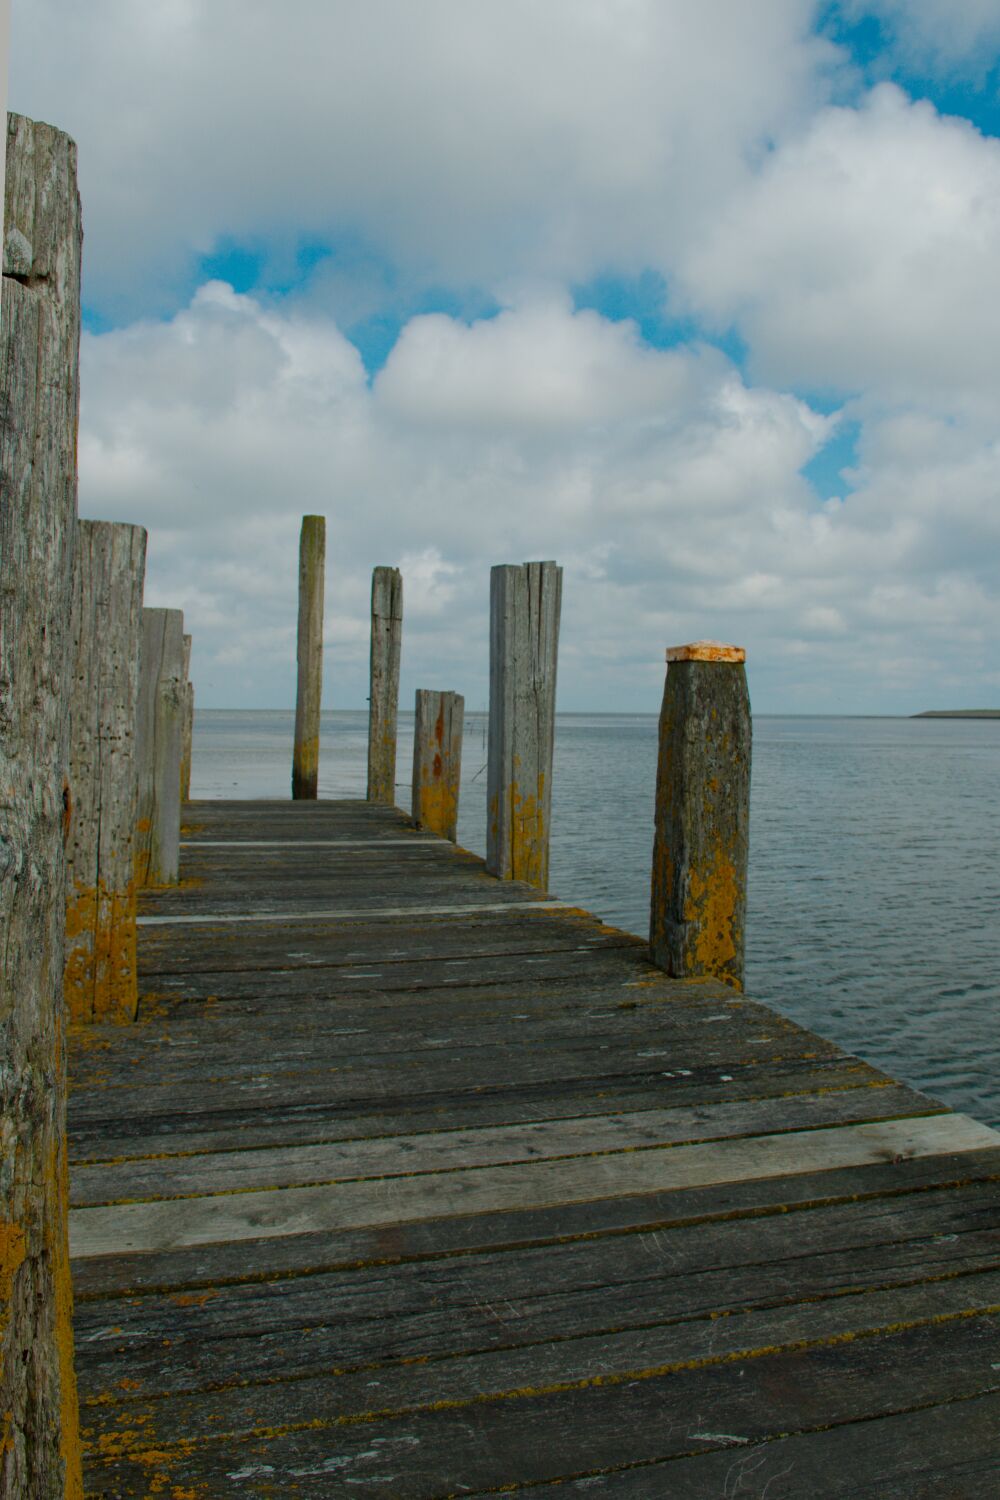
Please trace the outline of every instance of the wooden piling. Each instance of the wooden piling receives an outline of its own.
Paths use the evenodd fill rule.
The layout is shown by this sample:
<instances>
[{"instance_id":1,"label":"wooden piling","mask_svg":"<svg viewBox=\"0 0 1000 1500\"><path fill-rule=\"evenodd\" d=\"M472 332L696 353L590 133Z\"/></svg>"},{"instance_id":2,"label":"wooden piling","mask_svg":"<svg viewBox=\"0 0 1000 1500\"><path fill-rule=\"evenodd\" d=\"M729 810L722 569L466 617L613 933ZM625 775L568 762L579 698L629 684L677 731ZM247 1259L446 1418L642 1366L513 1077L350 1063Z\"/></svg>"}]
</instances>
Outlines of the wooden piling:
<instances>
[{"instance_id":1,"label":"wooden piling","mask_svg":"<svg viewBox=\"0 0 1000 1500\"><path fill-rule=\"evenodd\" d=\"M650 945L653 962L677 978L711 977L743 989L751 747L751 716L742 648L701 642L667 650L668 667L660 720L651 907Z\"/></svg>"},{"instance_id":2,"label":"wooden piling","mask_svg":"<svg viewBox=\"0 0 1000 1500\"><path fill-rule=\"evenodd\" d=\"M390 567L375 567L372 578L368 763L367 800L394 805L397 740L397 718L402 631L403 585L400 570Z\"/></svg>"},{"instance_id":3,"label":"wooden piling","mask_svg":"<svg viewBox=\"0 0 1000 1500\"><path fill-rule=\"evenodd\" d=\"M185 698L183 676L183 616L180 610L145 608L142 613L142 638L137 735L139 782L136 833L136 879L139 888L177 883L179 872L180 788Z\"/></svg>"},{"instance_id":4,"label":"wooden piling","mask_svg":"<svg viewBox=\"0 0 1000 1500\"><path fill-rule=\"evenodd\" d=\"M316 800L318 793L319 740L321 707L325 570L325 517L307 515L302 518L300 537L297 657L298 675L292 782L292 797L297 800Z\"/></svg>"},{"instance_id":5,"label":"wooden piling","mask_svg":"<svg viewBox=\"0 0 1000 1500\"><path fill-rule=\"evenodd\" d=\"M182 805L190 799L194 706L194 687L190 680L190 664L192 648L192 636L184 633L183 640L184 703L182 733L180 799Z\"/></svg>"},{"instance_id":6,"label":"wooden piling","mask_svg":"<svg viewBox=\"0 0 1000 1500\"><path fill-rule=\"evenodd\" d=\"M549 835L559 622L561 602L562 570L552 561L493 567L491 574L490 693L488 779L487 870L501 878L519 879L547 890L549 863Z\"/></svg>"},{"instance_id":7,"label":"wooden piling","mask_svg":"<svg viewBox=\"0 0 1000 1500\"><path fill-rule=\"evenodd\" d=\"M431 831L456 843L463 739L464 698L457 693L417 689L416 693L412 787L412 818L417 827Z\"/></svg>"},{"instance_id":8,"label":"wooden piling","mask_svg":"<svg viewBox=\"0 0 1000 1500\"><path fill-rule=\"evenodd\" d=\"M3 1197L0 1206L0 1494L25 1497L82 1496L73 1356L72 1301L66 1231L65 1042L62 997L65 919L65 836L72 823L68 779L69 634L75 542L81 227L74 144L64 133L14 114L7 116L5 207L0 348L0 550L4 581L0 596L0 942L4 968L0 1002L0 1138L3 1144Z\"/></svg>"},{"instance_id":9,"label":"wooden piling","mask_svg":"<svg viewBox=\"0 0 1000 1500\"><path fill-rule=\"evenodd\" d=\"M71 630L70 775L73 816L67 851L66 958L64 988L70 1019L79 1022L134 1019L137 1008L135 858L134 841L138 791L136 728L146 531L138 526L81 520L78 529Z\"/></svg>"}]
</instances>

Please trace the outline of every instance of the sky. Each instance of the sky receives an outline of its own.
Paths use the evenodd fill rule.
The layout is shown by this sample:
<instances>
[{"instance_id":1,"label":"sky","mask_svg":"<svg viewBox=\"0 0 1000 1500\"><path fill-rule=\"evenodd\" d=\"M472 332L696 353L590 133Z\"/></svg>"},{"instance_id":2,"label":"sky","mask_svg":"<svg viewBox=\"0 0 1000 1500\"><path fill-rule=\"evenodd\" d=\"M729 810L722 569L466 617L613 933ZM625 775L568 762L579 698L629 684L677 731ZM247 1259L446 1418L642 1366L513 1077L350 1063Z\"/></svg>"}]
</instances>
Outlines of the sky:
<instances>
[{"instance_id":1,"label":"sky","mask_svg":"<svg viewBox=\"0 0 1000 1500\"><path fill-rule=\"evenodd\" d=\"M753 708L764 713L888 713L1000 703L1000 0L432 0L13 0L8 106L61 127L77 140L85 232L79 513L148 527L147 604L183 608L198 702L205 707L286 708L294 703L298 526L306 512L327 516L325 708L365 705L371 567L389 563L404 572L403 707L418 686L463 691L469 710L487 703L489 567L552 557L564 566L558 705L566 711L657 711L667 646L708 637L746 646Z\"/></svg>"}]
</instances>

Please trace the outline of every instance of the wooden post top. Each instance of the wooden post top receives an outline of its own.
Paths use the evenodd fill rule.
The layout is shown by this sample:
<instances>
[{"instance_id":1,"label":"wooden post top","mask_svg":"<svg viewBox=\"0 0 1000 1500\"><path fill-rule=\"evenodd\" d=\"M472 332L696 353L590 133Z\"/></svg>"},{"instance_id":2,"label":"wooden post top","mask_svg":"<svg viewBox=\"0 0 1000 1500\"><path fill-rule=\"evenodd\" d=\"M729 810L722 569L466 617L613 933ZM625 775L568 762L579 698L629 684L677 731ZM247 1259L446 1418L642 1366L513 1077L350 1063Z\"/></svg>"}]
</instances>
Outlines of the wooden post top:
<instances>
[{"instance_id":1,"label":"wooden post top","mask_svg":"<svg viewBox=\"0 0 1000 1500\"><path fill-rule=\"evenodd\" d=\"M688 644L667 648L666 659L668 663L686 661L729 663L744 663L746 659L746 651L743 647L712 641L698 641Z\"/></svg>"}]
</instances>

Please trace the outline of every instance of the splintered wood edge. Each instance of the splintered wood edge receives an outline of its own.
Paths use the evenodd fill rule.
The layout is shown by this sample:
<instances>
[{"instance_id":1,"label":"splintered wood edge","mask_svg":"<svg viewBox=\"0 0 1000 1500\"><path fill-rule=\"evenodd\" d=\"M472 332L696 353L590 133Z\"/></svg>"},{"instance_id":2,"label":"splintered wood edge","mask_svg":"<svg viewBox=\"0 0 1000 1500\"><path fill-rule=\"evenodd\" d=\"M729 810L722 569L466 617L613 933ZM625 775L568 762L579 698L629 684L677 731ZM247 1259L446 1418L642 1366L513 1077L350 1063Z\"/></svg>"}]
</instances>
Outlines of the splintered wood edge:
<instances>
[{"instance_id":1,"label":"splintered wood edge","mask_svg":"<svg viewBox=\"0 0 1000 1500\"><path fill-rule=\"evenodd\" d=\"M699 641L666 649L666 662L693 661L735 663L744 663L746 659L745 648L713 641Z\"/></svg>"}]
</instances>

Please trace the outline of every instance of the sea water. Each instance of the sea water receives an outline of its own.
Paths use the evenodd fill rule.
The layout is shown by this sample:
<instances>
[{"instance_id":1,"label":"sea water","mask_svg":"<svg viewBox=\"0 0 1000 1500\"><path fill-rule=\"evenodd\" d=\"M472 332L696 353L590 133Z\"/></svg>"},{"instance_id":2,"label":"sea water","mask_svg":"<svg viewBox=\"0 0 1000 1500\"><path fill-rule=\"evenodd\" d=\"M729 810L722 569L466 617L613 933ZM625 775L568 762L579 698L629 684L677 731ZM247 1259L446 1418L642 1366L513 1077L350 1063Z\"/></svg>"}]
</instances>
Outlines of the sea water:
<instances>
[{"instance_id":1,"label":"sea water","mask_svg":"<svg viewBox=\"0 0 1000 1500\"><path fill-rule=\"evenodd\" d=\"M754 722L746 987L749 994L933 1096L990 1124L1000 1125L1000 721L756 716ZM553 894L639 935L647 934L657 736L655 715L560 715L555 740L550 884ZM193 797L259 798L289 796L293 714L282 712L199 711L196 717L192 778ZM321 797L364 797L368 715L361 711L323 714L319 785ZM486 852L486 715L467 714L458 841L477 854ZM396 801L408 808L413 715L400 715Z\"/></svg>"}]
</instances>

